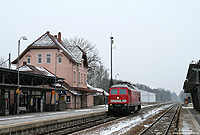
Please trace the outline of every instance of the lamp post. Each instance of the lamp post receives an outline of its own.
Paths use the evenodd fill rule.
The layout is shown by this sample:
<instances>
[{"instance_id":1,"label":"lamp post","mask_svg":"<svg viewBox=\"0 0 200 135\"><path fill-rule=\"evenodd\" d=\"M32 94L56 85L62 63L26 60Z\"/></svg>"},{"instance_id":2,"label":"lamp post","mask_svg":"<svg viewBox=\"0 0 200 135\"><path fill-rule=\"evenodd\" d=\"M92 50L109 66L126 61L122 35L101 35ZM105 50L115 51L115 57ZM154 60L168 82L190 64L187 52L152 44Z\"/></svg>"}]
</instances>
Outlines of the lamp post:
<instances>
[{"instance_id":1,"label":"lamp post","mask_svg":"<svg viewBox=\"0 0 200 135\"><path fill-rule=\"evenodd\" d=\"M18 41L18 82L17 80L18 84L18 88L16 92L17 94L17 114L19 114L19 108L18 110L19 106L19 92L20 84L19 71L19 60L20 46L20 42L21 38L23 40L29 40L24 36L22 36Z\"/></svg>"},{"instance_id":2,"label":"lamp post","mask_svg":"<svg viewBox=\"0 0 200 135\"><path fill-rule=\"evenodd\" d=\"M112 35L110 38L111 42L111 75L110 86L114 85L113 84L112 73L112 46L114 42Z\"/></svg>"},{"instance_id":3,"label":"lamp post","mask_svg":"<svg viewBox=\"0 0 200 135\"><path fill-rule=\"evenodd\" d=\"M57 69L57 60L58 56L56 51L55 62L55 89L54 102L54 111L56 111L56 91L57 93L56 88L56 83L57 77L56 79ZM58 52L62 53L63 51L62 50L58 50Z\"/></svg>"},{"instance_id":4,"label":"lamp post","mask_svg":"<svg viewBox=\"0 0 200 135\"><path fill-rule=\"evenodd\" d=\"M76 64L78 65L78 85L77 83L78 91L78 110L79 108L79 83L80 79L79 70L80 63Z\"/></svg>"},{"instance_id":5,"label":"lamp post","mask_svg":"<svg viewBox=\"0 0 200 135\"><path fill-rule=\"evenodd\" d=\"M56 78L57 64L57 53L56 51L55 62L55 89L54 102L54 111L56 111Z\"/></svg>"}]
</instances>

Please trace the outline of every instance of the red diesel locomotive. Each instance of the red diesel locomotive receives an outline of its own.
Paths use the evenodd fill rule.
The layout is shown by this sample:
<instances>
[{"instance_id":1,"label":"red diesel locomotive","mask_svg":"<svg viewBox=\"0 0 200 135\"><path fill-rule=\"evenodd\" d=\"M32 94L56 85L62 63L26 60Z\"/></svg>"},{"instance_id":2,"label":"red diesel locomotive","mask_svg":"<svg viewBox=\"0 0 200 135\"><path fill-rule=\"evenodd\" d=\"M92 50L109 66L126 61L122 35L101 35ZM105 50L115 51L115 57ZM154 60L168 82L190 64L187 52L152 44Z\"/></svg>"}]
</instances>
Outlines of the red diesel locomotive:
<instances>
[{"instance_id":1,"label":"red diesel locomotive","mask_svg":"<svg viewBox=\"0 0 200 135\"><path fill-rule=\"evenodd\" d=\"M125 114L129 114L134 111L137 111L141 109L141 100L140 91L132 84L128 82L118 82L110 88L108 100L108 112L111 116L112 114L116 115Z\"/></svg>"}]
</instances>

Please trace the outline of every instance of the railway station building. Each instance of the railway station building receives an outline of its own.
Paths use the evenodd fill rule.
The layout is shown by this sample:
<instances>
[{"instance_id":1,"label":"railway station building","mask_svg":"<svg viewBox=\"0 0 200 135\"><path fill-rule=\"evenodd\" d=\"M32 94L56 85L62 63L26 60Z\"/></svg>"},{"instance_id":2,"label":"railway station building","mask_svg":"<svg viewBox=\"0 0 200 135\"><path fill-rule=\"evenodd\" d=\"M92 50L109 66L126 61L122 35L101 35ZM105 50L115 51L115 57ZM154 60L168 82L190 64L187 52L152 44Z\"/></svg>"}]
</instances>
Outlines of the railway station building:
<instances>
[{"instance_id":1,"label":"railway station building","mask_svg":"<svg viewBox=\"0 0 200 135\"><path fill-rule=\"evenodd\" d=\"M200 82L200 61L198 61L198 62L194 64L192 62L189 66L187 74L186 79L184 82L184 84L183 88L185 93L191 93L192 100L194 108L195 109L200 112L200 84L199 86Z\"/></svg>"},{"instance_id":2,"label":"railway station building","mask_svg":"<svg viewBox=\"0 0 200 135\"><path fill-rule=\"evenodd\" d=\"M86 53L78 46L69 46L62 42L61 38L61 34L59 31L58 35L51 35L49 31L48 31L41 36L31 44L27 46L27 47L19 56L19 67L20 71L30 72L38 74L43 72L47 72L53 76L51 77L58 78L63 78L62 84L55 83L54 87L64 89L66 90L60 92L56 90L55 96L56 94L56 102L60 101L60 100L66 103L65 108L73 108L90 107L94 105L93 94L97 92L96 90L91 90L87 88L87 72L88 66ZM52 95L52 93L48 93L46 98L50 98L52 103L54 102ZM11 63L16 65L17 69L18 57Z\"/></svg>"}]
</instances>

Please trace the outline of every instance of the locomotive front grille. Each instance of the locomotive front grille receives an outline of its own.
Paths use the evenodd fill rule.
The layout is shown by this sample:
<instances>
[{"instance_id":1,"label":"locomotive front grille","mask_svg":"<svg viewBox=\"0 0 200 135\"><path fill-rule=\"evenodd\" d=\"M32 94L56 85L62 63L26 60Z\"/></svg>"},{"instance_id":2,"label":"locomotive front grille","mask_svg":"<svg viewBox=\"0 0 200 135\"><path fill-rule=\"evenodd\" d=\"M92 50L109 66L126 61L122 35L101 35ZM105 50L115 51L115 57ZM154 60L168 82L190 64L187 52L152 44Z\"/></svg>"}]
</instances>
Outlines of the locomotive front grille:
<instances>
[{"instance_id":1,"label":"locomotive front grille","mask_svg":"<svg viewBox=\"0 0 200 135\"><path fill-rule=\"evenodd\" d=\"M127 102L127 100L125 99L123 100L110 100L110 102Z\"/></svg>"}]
</instances>

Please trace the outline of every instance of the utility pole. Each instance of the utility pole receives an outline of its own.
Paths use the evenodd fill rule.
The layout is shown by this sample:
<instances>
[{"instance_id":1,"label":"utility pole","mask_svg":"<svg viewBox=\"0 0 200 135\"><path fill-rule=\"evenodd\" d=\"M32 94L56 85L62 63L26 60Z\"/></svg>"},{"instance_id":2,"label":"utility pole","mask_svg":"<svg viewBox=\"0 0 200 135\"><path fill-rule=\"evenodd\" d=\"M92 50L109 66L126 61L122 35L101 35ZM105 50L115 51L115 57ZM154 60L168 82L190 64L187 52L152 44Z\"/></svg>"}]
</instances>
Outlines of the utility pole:
<instances>
[{"instance_id":1,"label":"utility pole","mask_svg":"<svg viewBox=\"0 0 200 135\"><path fill-rule=\"evenodd\" d=\"M111 42L111 74L110 87L113 85L112 72L112 46L114 42L114 40L112 36L112 34L110 38Z\"/></svg>"}]
</instances>

